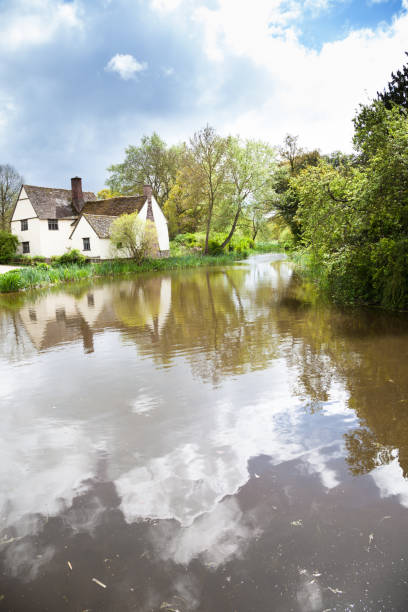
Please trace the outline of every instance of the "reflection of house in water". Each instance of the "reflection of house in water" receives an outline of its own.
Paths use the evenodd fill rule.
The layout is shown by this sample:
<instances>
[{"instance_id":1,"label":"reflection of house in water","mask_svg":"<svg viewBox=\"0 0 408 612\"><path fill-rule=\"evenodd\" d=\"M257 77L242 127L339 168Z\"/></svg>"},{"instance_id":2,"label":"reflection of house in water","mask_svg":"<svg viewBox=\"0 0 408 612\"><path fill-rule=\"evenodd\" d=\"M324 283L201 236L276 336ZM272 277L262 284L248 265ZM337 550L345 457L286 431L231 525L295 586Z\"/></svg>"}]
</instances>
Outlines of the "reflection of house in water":
<instances>
[{"instance_id":1,"label":"reflection of house in water","mask_svg":"<svg viewBox=\"0 0 408 612\"><path fill-rule=\"evenodd\" d=\"M59 344L75 342L82 340L85 353L94 352L94 333L100 332L106 328L148 327L155 335L161 333L171 307L171 280L167 278L154 278L139 282L123 282L91 288L78 297L64 292L50 293L22 307L19 311L19 317L33 344L37 350L46 350Z\"/></svg>"}]
</instances>

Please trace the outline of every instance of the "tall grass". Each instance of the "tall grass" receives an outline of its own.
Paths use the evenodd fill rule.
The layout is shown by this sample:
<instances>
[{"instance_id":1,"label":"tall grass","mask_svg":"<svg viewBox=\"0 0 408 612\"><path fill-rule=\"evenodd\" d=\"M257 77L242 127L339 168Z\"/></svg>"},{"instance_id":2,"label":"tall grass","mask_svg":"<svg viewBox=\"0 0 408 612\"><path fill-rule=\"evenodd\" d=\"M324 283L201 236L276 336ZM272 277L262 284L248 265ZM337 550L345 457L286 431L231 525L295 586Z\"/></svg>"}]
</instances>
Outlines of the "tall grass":
<instances>
[{"instance_id":1,"label":"tall grass","mask_svg":"<svg viewBox=\"0 0 408 612\"><path fill-rule=\"evenodd\" d=\"M121 260L107 261L81 266L74 265L44 268L40 267L29 267L11 271L0 275L0 293L7 293L70 282L99 277L124 276L151 271L161 271L205 266L228 265L240 258L234 254L226 254L219 256L212 256L190 255L157 259L148 259L139 264L128 260Z\"/></svg>"}]
</instances>

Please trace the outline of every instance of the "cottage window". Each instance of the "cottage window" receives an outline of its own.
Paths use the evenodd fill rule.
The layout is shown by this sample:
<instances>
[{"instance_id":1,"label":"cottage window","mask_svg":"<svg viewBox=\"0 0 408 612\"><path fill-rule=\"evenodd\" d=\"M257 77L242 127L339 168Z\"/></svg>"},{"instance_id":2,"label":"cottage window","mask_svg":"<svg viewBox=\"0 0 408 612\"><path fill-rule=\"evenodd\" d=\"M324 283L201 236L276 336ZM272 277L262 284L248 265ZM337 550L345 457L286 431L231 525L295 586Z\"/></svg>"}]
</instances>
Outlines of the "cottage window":
<instances>
[{"instance_id":1,"label":"cottage window","mask_svg":"<svg viewBox=\"0 0 408 612\"><path fill-rule=\"evenodd\" d=\"M85 251L89 251L91 250L90 245L90 239L88 236L87 238L83 238L83 250Z\"/></svg>"},{"instance_id":2,"label":"cottage window","mask_svg":"<svg viewBox=\"0 0 408 612\"><path fill-rule=\"evenodd\" d=\"M48 229L51 230L58 230L58 219L48 219Z\"/></svg>"},{"instance_id":3,"label":"cottage window","mask_svg":"<svg viewBox=\"0 0 408 612\"><path fill-rule=\"evenodd\" d=\"M28 230L28 220L26 219L22 220L21 221L21 231L25 231Z\"/></svg>"},{"instance_id":4,"label":"cottage window","mask_svg":"<svg viewBox=\"0 0 408 612\"><path fill-rule=\"evenodd\" d=\"M30 244L27 240L27 242L22 242L22 248L23 254L28 253L30 253Z\"/></svg>"}]
</instances>

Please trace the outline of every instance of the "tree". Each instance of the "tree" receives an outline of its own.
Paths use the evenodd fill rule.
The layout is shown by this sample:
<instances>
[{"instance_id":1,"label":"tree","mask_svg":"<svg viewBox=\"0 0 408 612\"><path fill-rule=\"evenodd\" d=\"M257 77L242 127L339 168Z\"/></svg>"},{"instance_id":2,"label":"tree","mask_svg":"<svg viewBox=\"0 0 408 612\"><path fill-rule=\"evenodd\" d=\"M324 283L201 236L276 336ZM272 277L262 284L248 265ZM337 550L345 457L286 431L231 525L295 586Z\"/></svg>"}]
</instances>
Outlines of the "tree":
<instances>
[{"instance_id":1,"label":"tree","mask_svg":"<svg viewBox=\"0 0 408 612\"><path fill-rule=\"evenodd\" d=\"M17 236L2 230L0 230L0 262L6 262L12 258L16 253L18 245L18 240Z\"/></svg>"},{"instance_id":2,"label":"tree","mask_svg":"<svg viewBox=\"0 0 408 612\"><path fill-rule=\"evenodd\" d=\"M298 146L298 136L287 134L284 139L283 146L279 147L279 152L282 159L289 164L290 170L292 174L295 172L295 161L298 156L303 153L303 149Z\"/></svg>"},{"instance_id":3,"label":"tree","mask_svg":"<svg viewBox=\"0 0 408 612\"><path fill-rule=\"evenodd\" d=\"M168 147L156 132L150 136L143 136L140 146L129 146L126 150L126 156L123 163L112 165L107 169L112 175L105 181L111 191L126 195L133 195L139 193L142 185L149 184L158 203L162 207L169 196L171 188L175 182L183 146L176 146Z\"/></svg>"},{"instance_id":4,"label":"tree","mask_svg":"<svg viewBox=\"0 0 408 612\"><path fill-rule=\"evenodd\" d=\"M371 106L363 107L355 121L356 129L354 142L361 161L355 166L343 165L336 168L322 160L317 167L308 167L290 179L290 185L295 191L299 200L299 207L295 218L301 227L303 242L322 272L331 294L340 301L369 303L391 308L408 308L408 118L394 105L389 111L382 102L374 101Z\"/></svg>"},{"instance_id":5,"label":"tree","mask_svg":"<svg viewBox=\"0 0 408 612\"><path fill-rule=\"evenodd\" d=\"M192 170L189 164L182 166L177 175L177 179L170 192L169 197L164 206L163 211L168 221L169 236L172 238L179 234L198 232L202 225L203 219L203 206L201 200L201 193L196 194L195 183L191 180Z\"/></svg>"},{"instance_id":6,"label":"tree","mask_svg":"<svg viewBox=\"0 0 408 612\"><path fill-rule=\"evenodd\" d=\"M148 256L153 254L157 238L155 226L151 221L144 221L139 218L137 212L122 215L114 220L110 227L110 239L112 251L116 255L125 255L139 262Z\"/></svg>"},{"instance_id":7,"label":"tree","mask_svg":"<svg viewBox=\"0 0 408 612\"><path fill-rule=\"evenodd\" d=\"M292 136L288 134L285 138L283 146L278 150L283 161L274 174L273 179L274 189L277 195L275 202L275 208L290 228L296 242L300 240L301 230L299 223L299 219L296 215L299 204L298 194L291 184L290 179L298 174L305 168L309 166L316 166L320 158L319 150L305 151L298 146L298 136Z\"/></svg>"},{"instance_id":8,"label":"tree","mask_svg":"<svg viewBox=\"0 0 408 612\"><path fill-rule=\"evenodd\" d=\"M11 215L21 187L23 182L23 178L14 167L8 164L0 165L0 223L1 229L8 230L11 219Z\"/></svg>"},{"instance_id":9,"label":"tree","mask_svg":"<svg viewBox=\"0 0 408 612\"><path fill-rule=\"evenodd\" d=\"M215 205L219 205L225 193L228 156L227 154L230 138L223 138L215 133L214 128L208 126L196 132L190 140L185 159L186 168L185 169L191 194L202 207L206 234L204 252L208 254L208 242Z\"/></svg>"},{"instance_id":10,"label":"tree","mask_svg":"<svg viewBox=\"0 0 408 612\"><path fill-rule=\"evenodd\" d=\"M248 140L242 144L238 138L230 139L227 152L228 158L227 166L228 170L227 175L229 186L226 200L230 202L230 207L233 212L231 229L220 247L225 248L232 238L236 229L241 215L251 219L252 227L252 238L255 239L261 224L261 220L272 208L273 197L272 176L275 166L275 150L263 142Z\"/></svg>"},{"instance_id":11,"label":"tree","mask_svg":"<svg viewBox=\"0 0 408 612\"><path fill-rule=\"evenodd\" d=\"M97 195L98 200L108 199L117 198L115 197L120 197L123 195L119 192L112 191L108 188L104 188L98 192Z\"/></svg>"},{"instance_id":12,"label":"tree","mask_svg":"<svg viewBox=\"0 0 408 612\"><path fill-rule=\"evenodd\" d=\"M408 109L408 63L402 67L402 71L398 69L397 74L391 73L391 80L388 84L388 88L384 89L383 93L377 93L378 100L382 102L388 110L391 109L393 104L395 104L404 109ZM404 54L408 56L407 52Z\"/></svg>"}]
</instances>

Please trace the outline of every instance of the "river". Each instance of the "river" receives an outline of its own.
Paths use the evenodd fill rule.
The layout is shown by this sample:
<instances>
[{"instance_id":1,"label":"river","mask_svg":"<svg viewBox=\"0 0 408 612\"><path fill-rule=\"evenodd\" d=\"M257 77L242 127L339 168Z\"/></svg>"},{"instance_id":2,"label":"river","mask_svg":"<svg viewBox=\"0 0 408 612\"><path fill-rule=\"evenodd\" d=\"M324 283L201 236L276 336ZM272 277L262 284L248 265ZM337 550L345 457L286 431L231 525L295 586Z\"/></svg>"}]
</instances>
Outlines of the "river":
<instances>
[{"instance_id":1,"label":"river","mask_svg":"<svg viewBox=\"0 0 408 612\"><path fill-rule=\"evenodd\" d=\"M278 255L261 255L233 266L144 275L129 280L101 281L0 298L0 610L25 611L257 612L406 611L408 604L408 316L366 309L342 309L319 300L312 285L297 278L291 264Z\"/></svg>"}]
</instances>

